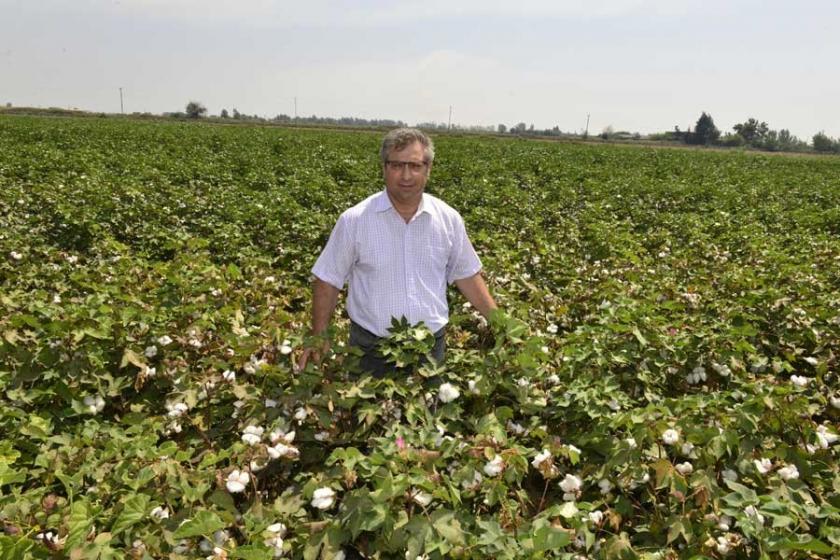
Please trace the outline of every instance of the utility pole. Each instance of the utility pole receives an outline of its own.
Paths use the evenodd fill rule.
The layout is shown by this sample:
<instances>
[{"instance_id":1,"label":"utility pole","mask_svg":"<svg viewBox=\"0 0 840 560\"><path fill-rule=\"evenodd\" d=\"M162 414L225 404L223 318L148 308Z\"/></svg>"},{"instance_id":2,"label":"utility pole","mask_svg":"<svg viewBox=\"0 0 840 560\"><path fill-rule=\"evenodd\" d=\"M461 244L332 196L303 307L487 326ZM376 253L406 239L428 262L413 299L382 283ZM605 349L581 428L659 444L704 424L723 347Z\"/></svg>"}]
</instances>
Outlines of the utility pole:
<instances>
[{"instance_id":1,"label":"utility pole","mask_svg":"<svg viewBox=\"0 0 840 560\"><path fill-rule=\"evenodd\" d=\"M124 114L123 95L123 89L121 86L119 89L120 94L120 98L121 114Z\"/></svg>"},{"instance_id":2,"label":"utility pole","mask_svg":"<svg viewBox=\"0 0 840 560\"><path fill-rule=\"evenodd\" d=\"M451 130L451 121L452 111L452 107L450 104L449 108L449 112L448 125L447 130Z\"/></svg>"},{"instance_id":3,"label":"utility pole","mask_svg":"<svg viewBox=\"0 0 840 560\"><path fill-rule=\"evenodd\" d=\"M587 113L587 118L586 127L584 135L586 137L588 137L588 128L590 119L590 115L591 114Z\"/></svg>"}]
</instances>

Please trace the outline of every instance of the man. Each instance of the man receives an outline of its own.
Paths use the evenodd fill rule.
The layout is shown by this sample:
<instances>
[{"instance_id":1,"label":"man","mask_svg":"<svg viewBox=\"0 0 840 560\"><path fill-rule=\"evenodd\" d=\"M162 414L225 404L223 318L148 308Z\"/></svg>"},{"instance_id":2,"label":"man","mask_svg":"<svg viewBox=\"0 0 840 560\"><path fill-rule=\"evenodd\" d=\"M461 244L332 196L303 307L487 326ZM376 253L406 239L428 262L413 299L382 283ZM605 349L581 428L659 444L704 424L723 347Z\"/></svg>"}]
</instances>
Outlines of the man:
<instances>
[{"instance_id":1,"label":"man","mask_svg":"<svg viewBox=\"0 0 840 560\"><path fill-rule=\"evenodd\" d=\"M497 307L481 276L481 263L467 236L463 220L458 213L444 202L424 192L434 158L434 147L430 138L419 130L402 128L389 132L384 138L380 152L385 188L344 212L338 220L325 247L312 270L314 276L311 333L318 336L327 328L336 306L338 295L345 283L349 283L347 311L351 320L350 345L360 347L364 353L361 362L362 370L381 377L391 366L376 352L380 339L388 335L392 318L406 318L412 325L422 321L436 336L432 357L438 362L443 361L445 349L444 332L448 319L446 284L454 283L470 303L486 317ZM297 365L302 371L314 351L307 348Z\"/></svg>"}]
</instances>

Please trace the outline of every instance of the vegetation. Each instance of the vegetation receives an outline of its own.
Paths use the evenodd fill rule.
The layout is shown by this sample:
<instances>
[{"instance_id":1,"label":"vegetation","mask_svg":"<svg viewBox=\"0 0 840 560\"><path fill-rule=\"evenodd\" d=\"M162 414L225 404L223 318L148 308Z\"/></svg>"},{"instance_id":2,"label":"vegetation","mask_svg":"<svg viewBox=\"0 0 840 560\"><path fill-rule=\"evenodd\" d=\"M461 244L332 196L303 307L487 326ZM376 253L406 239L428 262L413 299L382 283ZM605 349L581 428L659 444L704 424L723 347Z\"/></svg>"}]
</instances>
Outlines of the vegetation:
<instances>
[{"instance_id":1,"label":"vegetation","mask_svg":"<svg viewBox=\"0 0 840 560\"><path fill-rule=\"evenodd\" d=\"M378 380L357 377L344 318L336 322L332 355L322 365L296 374L291 367L306 340L309 271L339 212L380 188L379 133L199 125L186 121L0 117L0 490L0 557L333 558L345 544L377 558L723 558L828 557L840 547L840 473L838 459L840 325L837 266L840 259L840 159L771 157L755 153L641 148L440 135L429 190L461 211L484 265L489 285L504 310L485 326L454 290L446 366ZM410 367L430 348L428 331L398 324L387 348L396 363Z\"/></svg>"}]
</instances>

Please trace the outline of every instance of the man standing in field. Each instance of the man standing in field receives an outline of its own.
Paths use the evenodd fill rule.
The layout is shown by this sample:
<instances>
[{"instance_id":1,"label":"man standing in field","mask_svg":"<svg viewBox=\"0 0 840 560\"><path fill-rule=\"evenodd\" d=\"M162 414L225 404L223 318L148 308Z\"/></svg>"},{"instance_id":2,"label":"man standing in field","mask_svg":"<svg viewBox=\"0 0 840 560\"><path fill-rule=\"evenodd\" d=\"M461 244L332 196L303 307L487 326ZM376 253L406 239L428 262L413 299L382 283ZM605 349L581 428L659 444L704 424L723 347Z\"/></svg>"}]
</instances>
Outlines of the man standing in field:
<instances>
[{"instance_id":1,"label":"man standing in field","mask_svg":"<svg viewBox=\"0 0 840 560\"><path fill-rule=\"evenodd\" d=\"M444 332L449 316L446 292L447 283L454 283L474 308L487 317L496 305L481 276L481 263L467 235L463 219L458 212L436 197L424 193L434 158L434 147L430 138L420 130L403 128L389 132L383 140L380 152L385 188L344 212L339 218L326 245L312 270L314 276L311 333L321 335L329 324L335 309L339 292L348 283L347 311L351 321L349 344L363 350L361 369L380 377L391 367L376 350L382 338L387 336L393 318L406 318L411 325L422 321L434 334L435 340L432 356L437 363L443 360L445 352ZM303 370L314 351L307 348L297 364Z\"/></svg>"}]
</instances>

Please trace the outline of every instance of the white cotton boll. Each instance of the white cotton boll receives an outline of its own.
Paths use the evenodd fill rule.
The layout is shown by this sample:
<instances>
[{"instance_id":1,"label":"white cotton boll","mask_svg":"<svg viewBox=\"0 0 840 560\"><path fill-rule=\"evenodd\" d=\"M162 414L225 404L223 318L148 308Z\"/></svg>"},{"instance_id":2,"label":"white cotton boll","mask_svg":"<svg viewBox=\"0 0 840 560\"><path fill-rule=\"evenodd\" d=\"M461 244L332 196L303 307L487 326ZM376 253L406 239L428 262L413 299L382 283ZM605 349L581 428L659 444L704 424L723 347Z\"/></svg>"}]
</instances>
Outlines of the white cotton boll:
<instances>
[{"instance_id":1,"label":"white cotton boll","mask_svg":"<svg viewBox=\"0 0 840 560\"><path fill-rule=\"evenodd\" d=\"M329 440L330 434L330 433L326 431L322 431L317 433L313 436L316 441L323 442Z\"/></svg>"},{"instance_id":2,"label":"white cotton boll","mask_svg":"<svg viewBox=\"0 0 840 560\"><path fill-rule=\"evenodd\" d=\"M188 410L188 406L184 403L178 402L176 403L168 403L165 405L167 410L167 415L172 418L177 418L184 415Z\"/></svg>"},{"instance_id":3,"label":"white cotton boll","mask_svg":"<svg viewBox=\"0 0 840 560\"><path fill-rule=\"evenodd\" d=\"M569 444L565 446L571 453L575 453L575 454L579 455L583 452L580 449L575 446L571 444Z\"/></svg>"},{"instance_id":4,"label":"white cotton boll","mask_svg":"<svg viewBox=\"0 0 840 560\"><path fill-rule=\"evenodd\" d=\"M813 366L817 366L819 364L819 360L817 358L811 357L805 357L804 360L808 363Z\"/></svg>"},{"instance_id":5,"label":"white cotton boll","mask_svg":"<svg viewBox=\"0 0 840 560\"><path fill-rule=\"evenodd\" d=\"M637 443L635 439L636 438L630 437L625 440L625 441L630 449L636 449L637 447Z\"/></svg>"},{"instance_id":6,"label":"white cotton boll","mask_svg":"<svg viewBox=\"0 0 840 560\"><path fill-rule=\"evenodd\" d=\"M601 494L605 495L610 493L613 488L613 485L608 479L604 478L599 481L598 484Z\"/></svg>"},{"instance_id":7,"label":"white cotton boll","mask_svg":"<svg viewBox=\"0 0 840 560\"><path fill-rule=\"evenodd\" d=\"M11 251L10 253L10 257L14 260L18 261L22 259L23 255L20 253L16 251Z\"/></svg>"},{"instance_id":8,"label":"white cotton boll","mask_svg":"<svg viewBox=\"0 0 840 560\"><path fill-rule=\"evenodd\" d=\"M83 403L88 413L95 415L102 411L105 406L105 400L99 395L94 396L84 396Z\"/></svg>"},{"instance_id":9,"label":"white cotton boll","mask_svg":"<svg viewBox=\"0 0 840 560\"><path fill-rule=\"evenodd\" d=\"M312 506L318 509L323 510L329 509L335 501L335 493L330 487L322 487L315 490L311 503Z\"/></svg>"},{"instance_id":10,"label":"white cotton boll","mask_svg":"<svg viewBox=\"0 0 840 560\"><path fill-rule=\"evenodd\" d=\"M71 264L76 264L78 261L79 257L75 255L68 255L66 258L67 262Z\"/></svg>"},{"instance_id":11,"label":"white cotton boll","mask_svg":"<svg viewBox=\"0 0 840 560\"><path fill-rule=\"evenodd\" d=\"M553 334L557 334L558 330L558 326L553 323L548 325L546 329L548 333Z\"/></svg>"},{"instance_id":12,"label":"white cotton boll","mask_svg":"<svg viewBox=\"0 0 840 560\"><path fill-rule=\"evenodd\" d=\"M685 476L693 472L693 465L689 462L685 462L676 465L675 468L679 473Z\"/></svg>"},{"instance_id":13,"label":"white cotton boll","mask_svg":"<svg viewBox=\"0 0 840 560\"><path fill-rule=\"evenodd\" d=\"M728 531L732 524L732 517L724 515L719 518L717 527L724 531Z\"/></svg>"},{"instance_id":14,"label":"white cotton boll","mask_svg":"<svg viewBox=\"0 0 840 560\"><path fill-rule=\"evenodd\" d=\"M829 400L832 407L836 409L840 409L840 397L831 396Z\"/></svg>"},{"instance_id":15,"label":"white cotton boll","mask_svg":"<svg viewBox=\"0 0 840 560\"><path fill-rule=\"evenodd\" d=\"M224 381L232 383L236 380L236 374L234 371L230 370L225 370L222 374Z\"/></svg>"},{"instance_id":16,"label":"white cotton boll","mask_svg":"<svg viewBox=\"0 0 840 560\"><path fill-rule=\"evenodd\" d=\"M663 432L662 437L663 442L667 445L672 445L676 444L679 440L679 432L674 429L668 429Z\"/></svg>"},{"instance_id":17,"label":"white cotton boll","mask_svg":"<svg viewBox=\"0 0 840 560\"><path fill-rule=\"evenodd\" d=\"M421 491L415 491L412 496L412 500L419 505L425 508L433 501L433 497L431 494Z\"/></svg>"},{"instance_id":18,"label":"white cotton boll","mask_svg":"<svg viewBox=\"0 0 840 560\"><path fill-rule=\"evenodd\" d=\"M757 470L761 474L766 474L771 471L773 467L771 460L766 458L763 458L759 460L754 460L754 464Z\"/></svg>"},{"instance_id":19,"label":"white cotton boll","mask_svg":"<svg viewBox=\"0 0 840 560\"><path fill-rule=\"evenodd\" d=\"M294 417L294 419L298 421L298 422L302 422L306 419L308 415L308 411L303 407L299 407L295 412Z\"/></svg>"},{"instance_id":20,"label":"white cotton boll","mask_svg":"<svg viewBox=\"0 0 840 560\"><path fill-rule=\"evenodd\" d=\"M170 514L169 510L166 508L161 506L157 506L149 513L150 517L154 520L158 520L158 521L169 518Z\"/></svg>"},{"instance_id":21,"label":"white cotton boll","mask_svg":"<svg viewBox=\"0 0 840 560\"><path fill-rule=\"evenodd\" d=\"M717 552L722 555L725 555L729 553L731 549L731 546L729 542L726 537L722 536L717 538L716 549Z\"/></svg>"},{"instance_id":22,"label":"white cotton boll","mask_svg":"<svg viewBox=\"0 0 840 560\"><path fill-rule=\"evenodd\" d=\"M485 464L483 470L486 475L490 477L494 477L500 474L504 468L504 463L500 455L496 455L494 459Z\"/></svg>"},{"instance_id":23,"label":"white cotton boll","mask_svg":"<svg viewBox=\"0 0 840 560\"><path fill-rule=\"evenodd\" d=\"M564 478L559 484L560 488L567 493L574 493L580 491L582 484L582 480L578 477L574 475L567 474Z\"/></svg>"},{"instance_id":24,"label":"white cotton boll","mask_svg":"<svg viewBox=\"0 0 840 560\"><path fill-rule=\"evenodd\" d=\"M808 377L804 376L792 375L790 379L791 383L798 387L806 387L810 383L812 379Z\"/></svg>"},{"instance_id":25,"label":"white cotton boll","mask_svg":"<svg viewBox=\"0 0 840 560\"><path fill-rule=\"evenodd\" d=\"M151 346L146 347L144 351L144 355L148 358L153 358L158 354L158 350L157 346L153 345L149 345Z\"/></svg>"},{"instance_id":26,"label":"white cotton boll","mask_svg":"<svg viewBox=\"0 0 840 560\"><path fill-rule=\"evenodd\" d=\"M780 477L785 481L793 480L799 478L799 471L795 465L787 465L781 468L777 471Z\"/></svg>"},{"instance_id":27,"label":"white cotton boll","mask_svg":"<svg viewBox=\"0 0 840 560\"><path fill-rule=\"evenodd\" d=\"M277 558L283 556L284 552L283 547L284 541L282 537L278 535L274 535L264 540L264 544L272 550L273 557Z\"/></svg>"},{"instance_id":28,"label":"white cotton boll","mask_svg":"<svg viewBox=\"0 0 840 560\"><path fill-rule=\"evenodd\" d=\"M172 338L167 335L163 335L157 339L158 344L159 344L164 347L167 346L173 342Z\"/></svg>"},{"instance_id":29,"label":"white cotton boll","mask_svg":"<svg viewBox=\"0 0 840 560\"><path fill-rule=\"evenodd\" d=\"M244 470L241 471L237 469L229 474L226 482L226 486L229 492L234 493L238 493L243 492L250 480L250 476L248 472Z\"/></svg>"},{"instance_id":30,"label":"white cotton boll","mask_svg":"<svg viewBox=\"0 0 840 560\"><path fill-rule=\"evenodd\" d=\"M521 435L525 434L527 430L520 424L517 423L510 420L508 420L506 427L511 432L517 435Z\"/></svg>"},{"instance_id":31,"label":"white cotton boll","mask_svg":"<svg viewBox=\"0 0 840 560\"><path fill-rule=\"evenodd\" d=\"M539 468L541 464L551 458L551 453L546 449L545 449L540 453L533 459L531 463L534 468Z\"/></svg>"},{"instance_id":32,"label":"white cotton boll","mask_svg":"<svg viewBox=\"0 0 840 560\"><path fill-rule=\"evenodd\" d=\"M731 369L727 365L723 364L713 363L711 367L722 377L729 377L731 374Z\"/></svg>"},{"instance_id":33,"label":"white cotton boll","mask_svg":"<svg viewBox=\"0 0 840 560\"><path fill-rule=\"evenodd\" d=\"M281 537L285 536L287 532L287 528L282 522L278 522L268 526L265 530L269 533L275 534L281 536Z\"/></svg>"},{"instance_id":34,"label":"white cotton boll","mask_svg":"<svg viewBox=\"0 0 840 560\"><path fill-rule=\"evenodd\" d=\"M693 369L692 373L694 374L695 382L696 383L707 380L706 370L702 366L698 365Z\"/></svg>"},{"instance_id":35,"label":"white cotton boll","mask_svg":"<svg viewBox=\"0 0 840 560\"><path fill-rule=\"evenodd\" d=\"M602 523L604 516L603 512L597 510L589 513L588 516L589 520L596 525L600 525Z\"/></svg>"},{"instance_id":36,"label":"white cotton boll","mask_svg":"<svg viewBox=\"0 0 840 560\"><path fill-rule=\"evenodd\" d=\"M444 383L439 387L438 396L439 400L444 403L448 403L455 400L460 396L460 392L456 387L449 383Z\"/></svg>"},{"instance_id":37,"label":"white cotton boll","mask_svg":"<svg viewBox=\"0 0 840 560\"><path fill-rule=\"evenodd\" d=\"M549 376L548 375L547 382L551 385L556 385L560 383L560 379L558 375L557 374L553 374Z\"/></svg>"},{"instance_id":38,"label":"white cotton boll","mask_svg":"<svg viewBox=\"0 0 840 560\"><path fill-rule=\"evenodd\" d=\"M611 399L607 404L607 405L611 410L616 411L618 411L622 408L616 399Z\"/></svg>"},{"instance_id":39,"label":"white cotton boll","mask_svg":"<svg viewBox=\"0 0 840 560\"><path fill-rule=\"evenodd\" d=\"M526 388L530 386L530 384L529 380L523 377L517 380L517 385L522 388Z\"/></svg>"},{"instance_id":40,"label":"white cotton boll","mask_svg":"<svg viewBox=\"0 0 840 560\"><path fill-rule=\"evenodd\" d=\"M764 516L752 505L750 505L745 508L744 512L747 516L756 520L759 525L763 525L765 520Z\"/></svg>"},{"instance_id":41,"label":"white cotton boll","mask_svg":"<svg viewBox=\"0 0 840 560\"><path fill-rule=\"evenodd\" d=\"M262 427L250 425L245 428L241 437L241 440L245 443L251 446L258 444L261 440L265 428Z\"/></svg>"},{"instance_id":42,"label":"white cotton boll","mask_svg":"<svg viewBox=\"0 0 840 560\"><path fill-rule=\"evenodd\" d=\"M572 502L576 501L577 497L577 493L571 492L567 492L563 494L563 500L567 502Z\"/></svg>"},{"instance_id":43,"label":"white cotton boll","mask_svg":"<svg viewBox=\"0 0 840 560\"><path fill-rule=\"evenodd\" d=\"M276 278L274 276L270 275L271 276L267 276L264 278L264 282L269 284L274 283L276 282Z\"/></svg>"},{"instance_id":44,"label":"white cotton boll","mask_svg":"<svg viewBox=\"0 0 840 560\"><path fill-rule=\"evenodd\" d=\"M284 340L281 345L279 350L281 354L286 355L290 354L293 351L290 340Z\"/></svg>"},{"instance_id":45,"label":"white cotton boll","mask_svg":"<svg viewBox=\"0 0 840 560\"><path fill-rule=\"evenodd\" d=\"M250 471L255 473L260 471L264 469L267 465L264 463L260 463L255 459L250 461Z\"/></svg>"},{"instance_id":46,"label":"white cotton boll","mask_svg":"<svg viewBox=\"0 0 840 560\"><path fill-rule=\"evenodd\" d=\"M544 345L545 346L541 346L541 349L542 353L547 354L551 353L549 347Z\"/></svg>"},{"instance_id":47,"label":"white cotton boll","mask_svg":"<svg viewBox=\"0 0 840 560\"><path fill-rule=\"evenodd\" d=\"M691 454L694 448L693 444L689 442L686 442L681 446L681 450L682 454L687 456Z\"/></svg>"}]
</instances>

